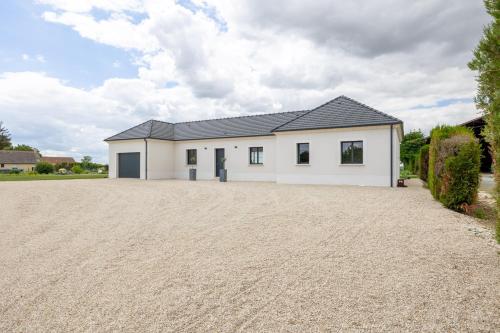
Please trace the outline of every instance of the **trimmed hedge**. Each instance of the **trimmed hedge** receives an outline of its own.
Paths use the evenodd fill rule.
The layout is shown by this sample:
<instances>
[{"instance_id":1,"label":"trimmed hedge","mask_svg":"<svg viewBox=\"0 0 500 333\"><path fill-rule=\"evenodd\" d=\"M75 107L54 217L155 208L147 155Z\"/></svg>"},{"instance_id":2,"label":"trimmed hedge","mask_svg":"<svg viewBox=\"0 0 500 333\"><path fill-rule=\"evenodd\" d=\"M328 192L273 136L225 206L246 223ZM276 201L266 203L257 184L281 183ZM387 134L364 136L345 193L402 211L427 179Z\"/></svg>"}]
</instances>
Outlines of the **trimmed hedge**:
<instances>
[{"instance_id":1,"label":"trimmed hedge","mask_svg":"<svg viewBox=\"0 0 500 333\"><path fill-rule=\"evenodd\" d=\"M38 162L35 167L35 171L40 174L46 174L53 173L54 171L54 166L51 164L47 162Z\"/></svg>"},{"instance_id":2,"label":"trimmed hedge","mask_svg":"<svg viewBox=\"0 0 500 333\"><path fill-rule=\"evenodd\" d=\"M421 147L419 154L418 162L419 166L418 168L419 174L420 179L424 181L425 182L427 182L429 166L429 145L424 145L426 146Z\"/></svg>"},{"instance_id":3,"label":"trimmed hedge","mask_svg":"<svg viewBox=\"0 0 500 333\"><path fill-rule=\"evenodd\" d=\"M471 205L477 198L480 180L480 161L481 151L478 143L476 140L457 144L457 151L455 156L451 156L446 159L440 196L441 202L448 208L459 211L463 210L463 204ZM451 138L447 140L452 140L455 138Z\"/></svg>"},{"instance_id":4,"label":"trimmed hedge","mask_svg":"<svg viewBox=\"0 0 500 333\"><path fill-rule=\"evenodd\" d=\"M431 141L429 149L428 185L433 196L447 207L454 210L463 211L466 206L473 204L477 197L480 175L480 159L481 153L480 146L472 131L466 128L457 126L438 126L431 131Z\"/></svg>"}]
</instances>

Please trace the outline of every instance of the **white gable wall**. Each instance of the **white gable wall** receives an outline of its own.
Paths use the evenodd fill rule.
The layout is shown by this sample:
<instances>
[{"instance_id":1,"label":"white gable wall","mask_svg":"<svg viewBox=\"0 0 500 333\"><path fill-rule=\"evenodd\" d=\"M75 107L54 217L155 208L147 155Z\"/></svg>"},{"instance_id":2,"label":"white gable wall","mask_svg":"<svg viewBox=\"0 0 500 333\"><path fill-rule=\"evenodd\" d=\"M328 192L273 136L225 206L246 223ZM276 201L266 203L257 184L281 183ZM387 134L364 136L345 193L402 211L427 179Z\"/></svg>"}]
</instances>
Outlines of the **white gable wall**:
<instances>
[{"instance_id":1,"label":"white gable wall","mask_svg":"<svg viewBox=\"0 0 500 333\"><path fill-rule=\"evenodd\" d=\"M277 183L312 184L364 185L377 186L390 186L390 126L372 126L368 127L284 132L277 132ZM363 141L363 165L349 165L341 164L341 141ZM306 165L297 165L297 143L309 143L310 155L310 163ZM399 165L399 146L397 132L394 128L394 144L393 149L394 165ZM393 181L399 177L398 169L393 169Z\"/></svg>"},{"instance_id":2,"label":"white gable wall","mask_svg":"<svg viewBox=\"0 0 500 333\"><path fill-rule=\"evenodd\" d=\"M400 177L400 145L402 138L402 131L400 131L400 126L393 126L393 164L393 186L397 186L397 181Z\"/></svg>"},{"instance_id":3,"label":"white gable wall","mask_svg":"<svg viewBox=\"0 0 500 333\"><path fill-rule=\"evenodd\" d=\"M118 153L129 153L140 152L140 178L145 180L145 143L144 139L137 139L135 140L123 140L108 142L109 146L109 178L118 178Z\"/></svg>"}]
</instances>

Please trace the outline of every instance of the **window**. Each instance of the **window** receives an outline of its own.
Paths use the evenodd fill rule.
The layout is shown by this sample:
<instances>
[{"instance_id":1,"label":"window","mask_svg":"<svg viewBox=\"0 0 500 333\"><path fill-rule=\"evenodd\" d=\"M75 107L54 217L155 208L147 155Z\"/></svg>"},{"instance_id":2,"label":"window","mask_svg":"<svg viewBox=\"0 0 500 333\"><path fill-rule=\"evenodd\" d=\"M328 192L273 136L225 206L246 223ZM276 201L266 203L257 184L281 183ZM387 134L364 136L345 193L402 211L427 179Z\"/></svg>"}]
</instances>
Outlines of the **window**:
<instances>
[{"instance_id":1,"label":"window","mask_svg":"<svg viewBox=\"0 0 500 333\"><path fill-rule=\"evenodd\" d=\"M197 163L197 150L195 149L188 149L187 152L187 165L196 165Z\"/></svg>"},{"instance_id":2,"label":"window","mask_svg":"<svg viewBox=\"0 0 500 333\"><path fill-rule=\"evenodd\" d=\"M363 164L363 141L342 141L341 144L341 164Z\"/></svg>"},{"instance_id":3,"label":"window","mask_svg":"<svg viewBox=\"0 0 500 333\"><path fill-rule=\"evenodd\" d=\"M309 143L298 143L297 146L297 164L309 164Z\"/></svg>"},{"instance_id":4,"label":"window","mask_svg":"<svg viewBox=\"0 0 500 333\"><path fill-rule=\"evenodd\" d=\"M251 147L249 148L250 156L250 164L263 164L263 147Z\"/></svg>"},{"instance_id":5,"label":"window","mask_svg":"<svg viewBox=\"0 0 500 333\"><path fill-rule=\"evenodd\" d=\"M4 164L1 164L0 167L4 168Z\"/></svg>"}]
</instances>

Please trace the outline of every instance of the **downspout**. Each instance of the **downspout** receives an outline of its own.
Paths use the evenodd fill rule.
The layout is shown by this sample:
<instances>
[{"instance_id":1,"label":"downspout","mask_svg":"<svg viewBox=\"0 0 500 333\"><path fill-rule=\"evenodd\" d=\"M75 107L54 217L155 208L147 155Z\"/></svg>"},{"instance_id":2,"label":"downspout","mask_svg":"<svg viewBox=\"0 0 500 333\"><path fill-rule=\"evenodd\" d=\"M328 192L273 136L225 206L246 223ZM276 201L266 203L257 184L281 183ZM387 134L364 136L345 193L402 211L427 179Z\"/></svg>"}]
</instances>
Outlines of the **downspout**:
<instances>
[{"instance_id":1,"label":"downspout","mask_svg":"<svg viewBox=\"0 0 500 333\"><path fill-rule=\"evenodd\" d=\"M390 128L390 187L393 187L393 126L391 123Z\"/></svg>"},{"instance_id":2,"label":"downspout","mask_svg":"<svg viewBox=\"0 0 500 333\"><path fill-rule=\"evenodd\" d=\"M146 138L144 138L145 144L145 180L149 179L148 178L148 143Z\"/></svg>"}]
</instances>

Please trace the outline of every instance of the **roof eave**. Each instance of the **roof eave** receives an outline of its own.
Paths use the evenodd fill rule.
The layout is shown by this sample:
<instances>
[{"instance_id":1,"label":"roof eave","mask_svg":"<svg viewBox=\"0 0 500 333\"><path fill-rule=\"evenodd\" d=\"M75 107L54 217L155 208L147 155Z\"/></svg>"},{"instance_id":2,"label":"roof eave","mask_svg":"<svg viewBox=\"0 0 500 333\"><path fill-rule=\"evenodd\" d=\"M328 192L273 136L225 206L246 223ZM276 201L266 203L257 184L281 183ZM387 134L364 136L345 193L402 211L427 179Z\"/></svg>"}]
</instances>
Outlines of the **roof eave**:
<instances>
[{"instance_id":1,"label":"roof eave","mask_svg":"<svg viewBox=\"0 0 500 333\"><path fill-rule=\"evenodd\" d=\"M391 122L378 123L366 124L362 124L343 126L336 126L314 127L309 128L287 129L279 129L279 128L272 131L273 133L278 132L285 132L302 131L311 130L332 129L353 128L364 127L383 126L392 125L396 125L401 124L399 125L403 126L403 122L401 120L397 121Z\"/></svg>"}]
</instances>

